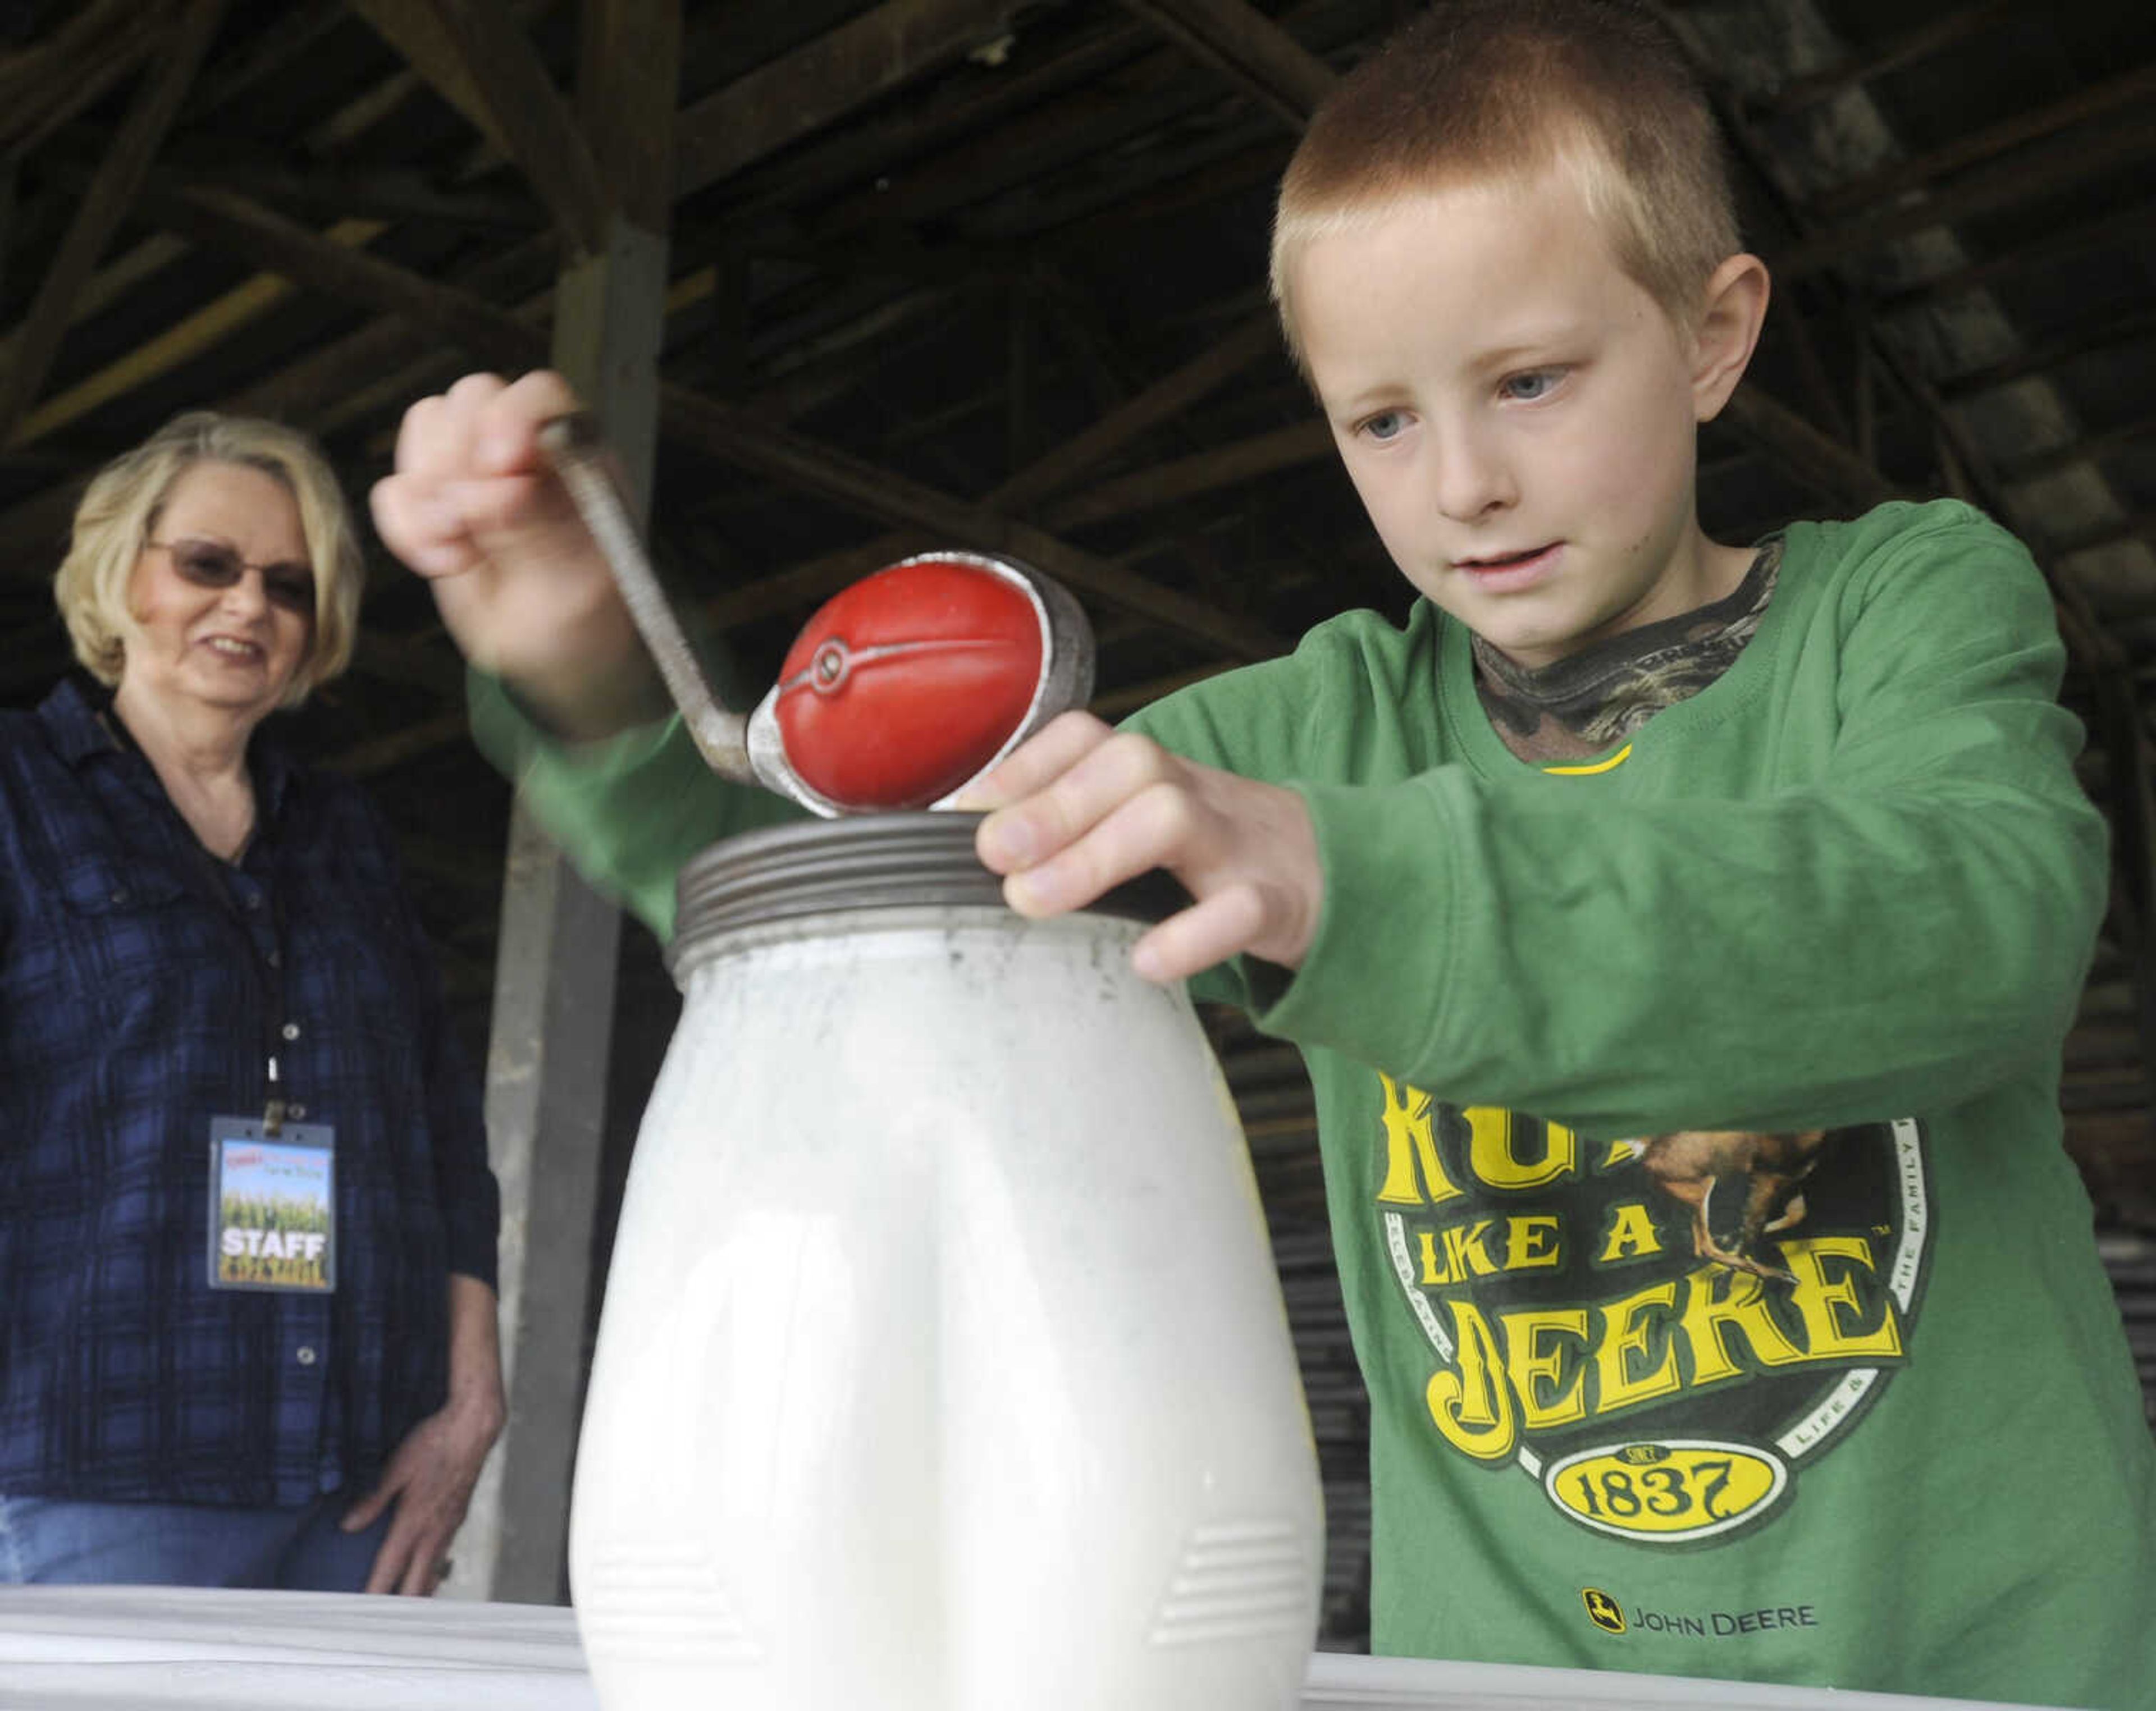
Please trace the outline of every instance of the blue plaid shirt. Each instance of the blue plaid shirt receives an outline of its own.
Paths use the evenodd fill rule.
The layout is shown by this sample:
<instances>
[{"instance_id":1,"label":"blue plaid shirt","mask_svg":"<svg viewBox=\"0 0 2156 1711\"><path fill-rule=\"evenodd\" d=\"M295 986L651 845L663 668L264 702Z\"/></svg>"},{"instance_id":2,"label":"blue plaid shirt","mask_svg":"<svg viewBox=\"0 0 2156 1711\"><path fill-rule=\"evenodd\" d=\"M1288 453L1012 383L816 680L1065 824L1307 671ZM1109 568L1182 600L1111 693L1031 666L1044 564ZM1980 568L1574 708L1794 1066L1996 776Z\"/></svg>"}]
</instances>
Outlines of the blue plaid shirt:
<instances>
[{"instance_id":1,"label":"blue plaid shirt","mask_svg":"<svg viewBox=\"0 0 2156 1711\"><path fill-rule=\"evenodd\" d=\"M409 1429L445 1399L449 1272L495 1283L499 1196L486 1157L479 1084L451 1038L432 957L402 891L386 827L351 782L295 766L263 733L253 743L259 829L238 867L209 859L95 687L70 679L33 713L0 711L0 1493L57 1498L293 1506L341 1485L358 1495ZM334 1127L336 1278L331 1294L242 1293L208 1287L211 1119L263 1114L272 1045L291 1119Z\"/></svg>"}]
</instances>

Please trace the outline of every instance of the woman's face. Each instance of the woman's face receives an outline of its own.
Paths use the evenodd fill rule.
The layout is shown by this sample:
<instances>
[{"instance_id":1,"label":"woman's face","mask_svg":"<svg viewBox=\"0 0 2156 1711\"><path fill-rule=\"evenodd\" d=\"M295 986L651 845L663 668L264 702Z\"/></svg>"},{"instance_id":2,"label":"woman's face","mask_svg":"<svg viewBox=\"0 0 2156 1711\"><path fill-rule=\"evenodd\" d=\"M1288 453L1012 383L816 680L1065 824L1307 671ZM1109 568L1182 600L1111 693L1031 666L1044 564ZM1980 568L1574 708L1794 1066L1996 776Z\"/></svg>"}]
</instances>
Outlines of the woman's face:
<instances>
[{"instance_id":1,"label":"woman's face","mask_svg":"<svg viewBox=\"0 0 2156 1711\"><path fill-rule=\"evenodd\" d=\"M250 466L205 461L190 466L172 486L131 572L127 598L142 633L127 643L121 686L131 697L177 707L219 709L249 725L277 707L308 653L314 632L314 578L296 502L280 479Z\"/></svg>"}]
</instances>

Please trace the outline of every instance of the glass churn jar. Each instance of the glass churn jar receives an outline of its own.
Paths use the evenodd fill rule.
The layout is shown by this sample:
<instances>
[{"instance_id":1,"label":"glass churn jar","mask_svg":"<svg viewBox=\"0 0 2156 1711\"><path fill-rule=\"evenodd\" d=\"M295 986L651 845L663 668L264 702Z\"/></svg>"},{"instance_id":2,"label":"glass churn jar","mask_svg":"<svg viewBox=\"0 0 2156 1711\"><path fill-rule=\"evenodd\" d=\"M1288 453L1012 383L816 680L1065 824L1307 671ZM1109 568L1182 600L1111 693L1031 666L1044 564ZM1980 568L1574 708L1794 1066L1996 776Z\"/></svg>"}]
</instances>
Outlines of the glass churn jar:
<instances>
[{"instance_id":1,"label":"glass churn jar","mask_svg":"<svg viewBox=\"0 0 2156 1711\"><path fill-rule=\"evenodd\" d=\"M618 1232L577 1467L570 1547L573 1601L604 1711L1285 1711L1298 1703L1316 1623L1323 1557L1321 1489L1298 1372L1239 1119L1186 995L1143 982L1127 966L1146 905L1132 887L1081 914L1036 924L1010 913L971 851L975 816L916 812L791 824L725 841L684 868L671 965L685 1002L640 1132Z\"/></svg>"}]
</instances>

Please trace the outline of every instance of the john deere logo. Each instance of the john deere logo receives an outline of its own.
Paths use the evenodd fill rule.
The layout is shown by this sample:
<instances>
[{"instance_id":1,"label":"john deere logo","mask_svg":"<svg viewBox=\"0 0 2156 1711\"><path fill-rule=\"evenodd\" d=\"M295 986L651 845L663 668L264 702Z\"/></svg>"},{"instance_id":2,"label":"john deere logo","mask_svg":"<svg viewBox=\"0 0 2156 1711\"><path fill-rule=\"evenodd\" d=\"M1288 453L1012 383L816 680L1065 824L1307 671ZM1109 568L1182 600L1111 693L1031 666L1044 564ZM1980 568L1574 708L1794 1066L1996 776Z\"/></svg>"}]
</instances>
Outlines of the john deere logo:
<instances>
[{"instance_id":1,"label":"john deere logo","mask_svg":"<svg viewBox=\"0 0 2156 1711\"><path fill-rule=\"evenodd\" d=\"M1614 1598L1597 1588L1583 1589L1582 1596L1589 1617L1599 1628L1613 1634L1622 1634L1627 1632L1627 1624L1620 1607Z\"/></svg>"},{"instance_id":2,"label":"john deere logo","mask_svg":"<svg viewBox=\"0 0 2156 1711\"><path fill-rule=\"evenodd\" d=\"M1767 1524L1795 1502L1801 1475L1845 1437L1902 1367L1921 1301L1932 1219L1922 1130L1911 1119L1797 1132L1680 1131L1594 1143L1564 1126L1485 1107L1456 1108L1381 1076L1382 1107L1370 1131L1378 1235L1430 1360L1411 1364L1433 1440L1482 1465L1515 1468L1572 1524L1629 1543L1676 1550Z\"/></svg>"}]
</instances>

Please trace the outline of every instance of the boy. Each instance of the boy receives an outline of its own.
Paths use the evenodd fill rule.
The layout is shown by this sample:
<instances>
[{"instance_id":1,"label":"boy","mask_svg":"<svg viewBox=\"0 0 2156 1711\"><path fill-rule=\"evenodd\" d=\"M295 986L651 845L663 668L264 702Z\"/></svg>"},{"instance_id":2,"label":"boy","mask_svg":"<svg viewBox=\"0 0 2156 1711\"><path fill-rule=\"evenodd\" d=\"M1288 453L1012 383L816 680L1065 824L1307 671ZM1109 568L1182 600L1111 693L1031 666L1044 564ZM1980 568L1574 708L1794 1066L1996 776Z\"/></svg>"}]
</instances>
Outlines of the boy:
<instances>
[{"instance_id":1,"label":"boy","mask_svg":"<svg viewBox=\"0 0 2156 1711\"><path fill-rule=\"evenodd\" d=\"M1349 77L1314 122L1282 185L1273 272L1284 325L1386 548L1422 596L1403 631L1367 612L1323 624L1291 657L1214 679L1146 710L1122 732L1065 715L982 786L979 850L1022 913L1056 914L1152 865L1176 872L1197 901L1140 941L1141 971L1240 1003L1304 1050L1317 1090L1335 1246L1373 1411L1373 1650L2080 1705L2146 1704L2156 1677L2156 1468L2083 1196L2058 1142L2057 1069L2104 891L2103 827L2076 786L2050 601L2024 550L1964 505L1898 505L1738 549L1708 540L1695 514L1694 436L1738 384L1765 312L1766 270L1738 248L1707 105L1649 18L1590 0L1455 0ZM551 376L475 379L415 407L376 506L386 539L434 584L459 639L561 736L612 738L587 750L542 740L485 685L475 715L581 860L665 930L674 866L741 817L668 725L611 735L649 705L649 673L557 495L530 476L532 424L570 402Z\"/></svg>"}]
</instances>

